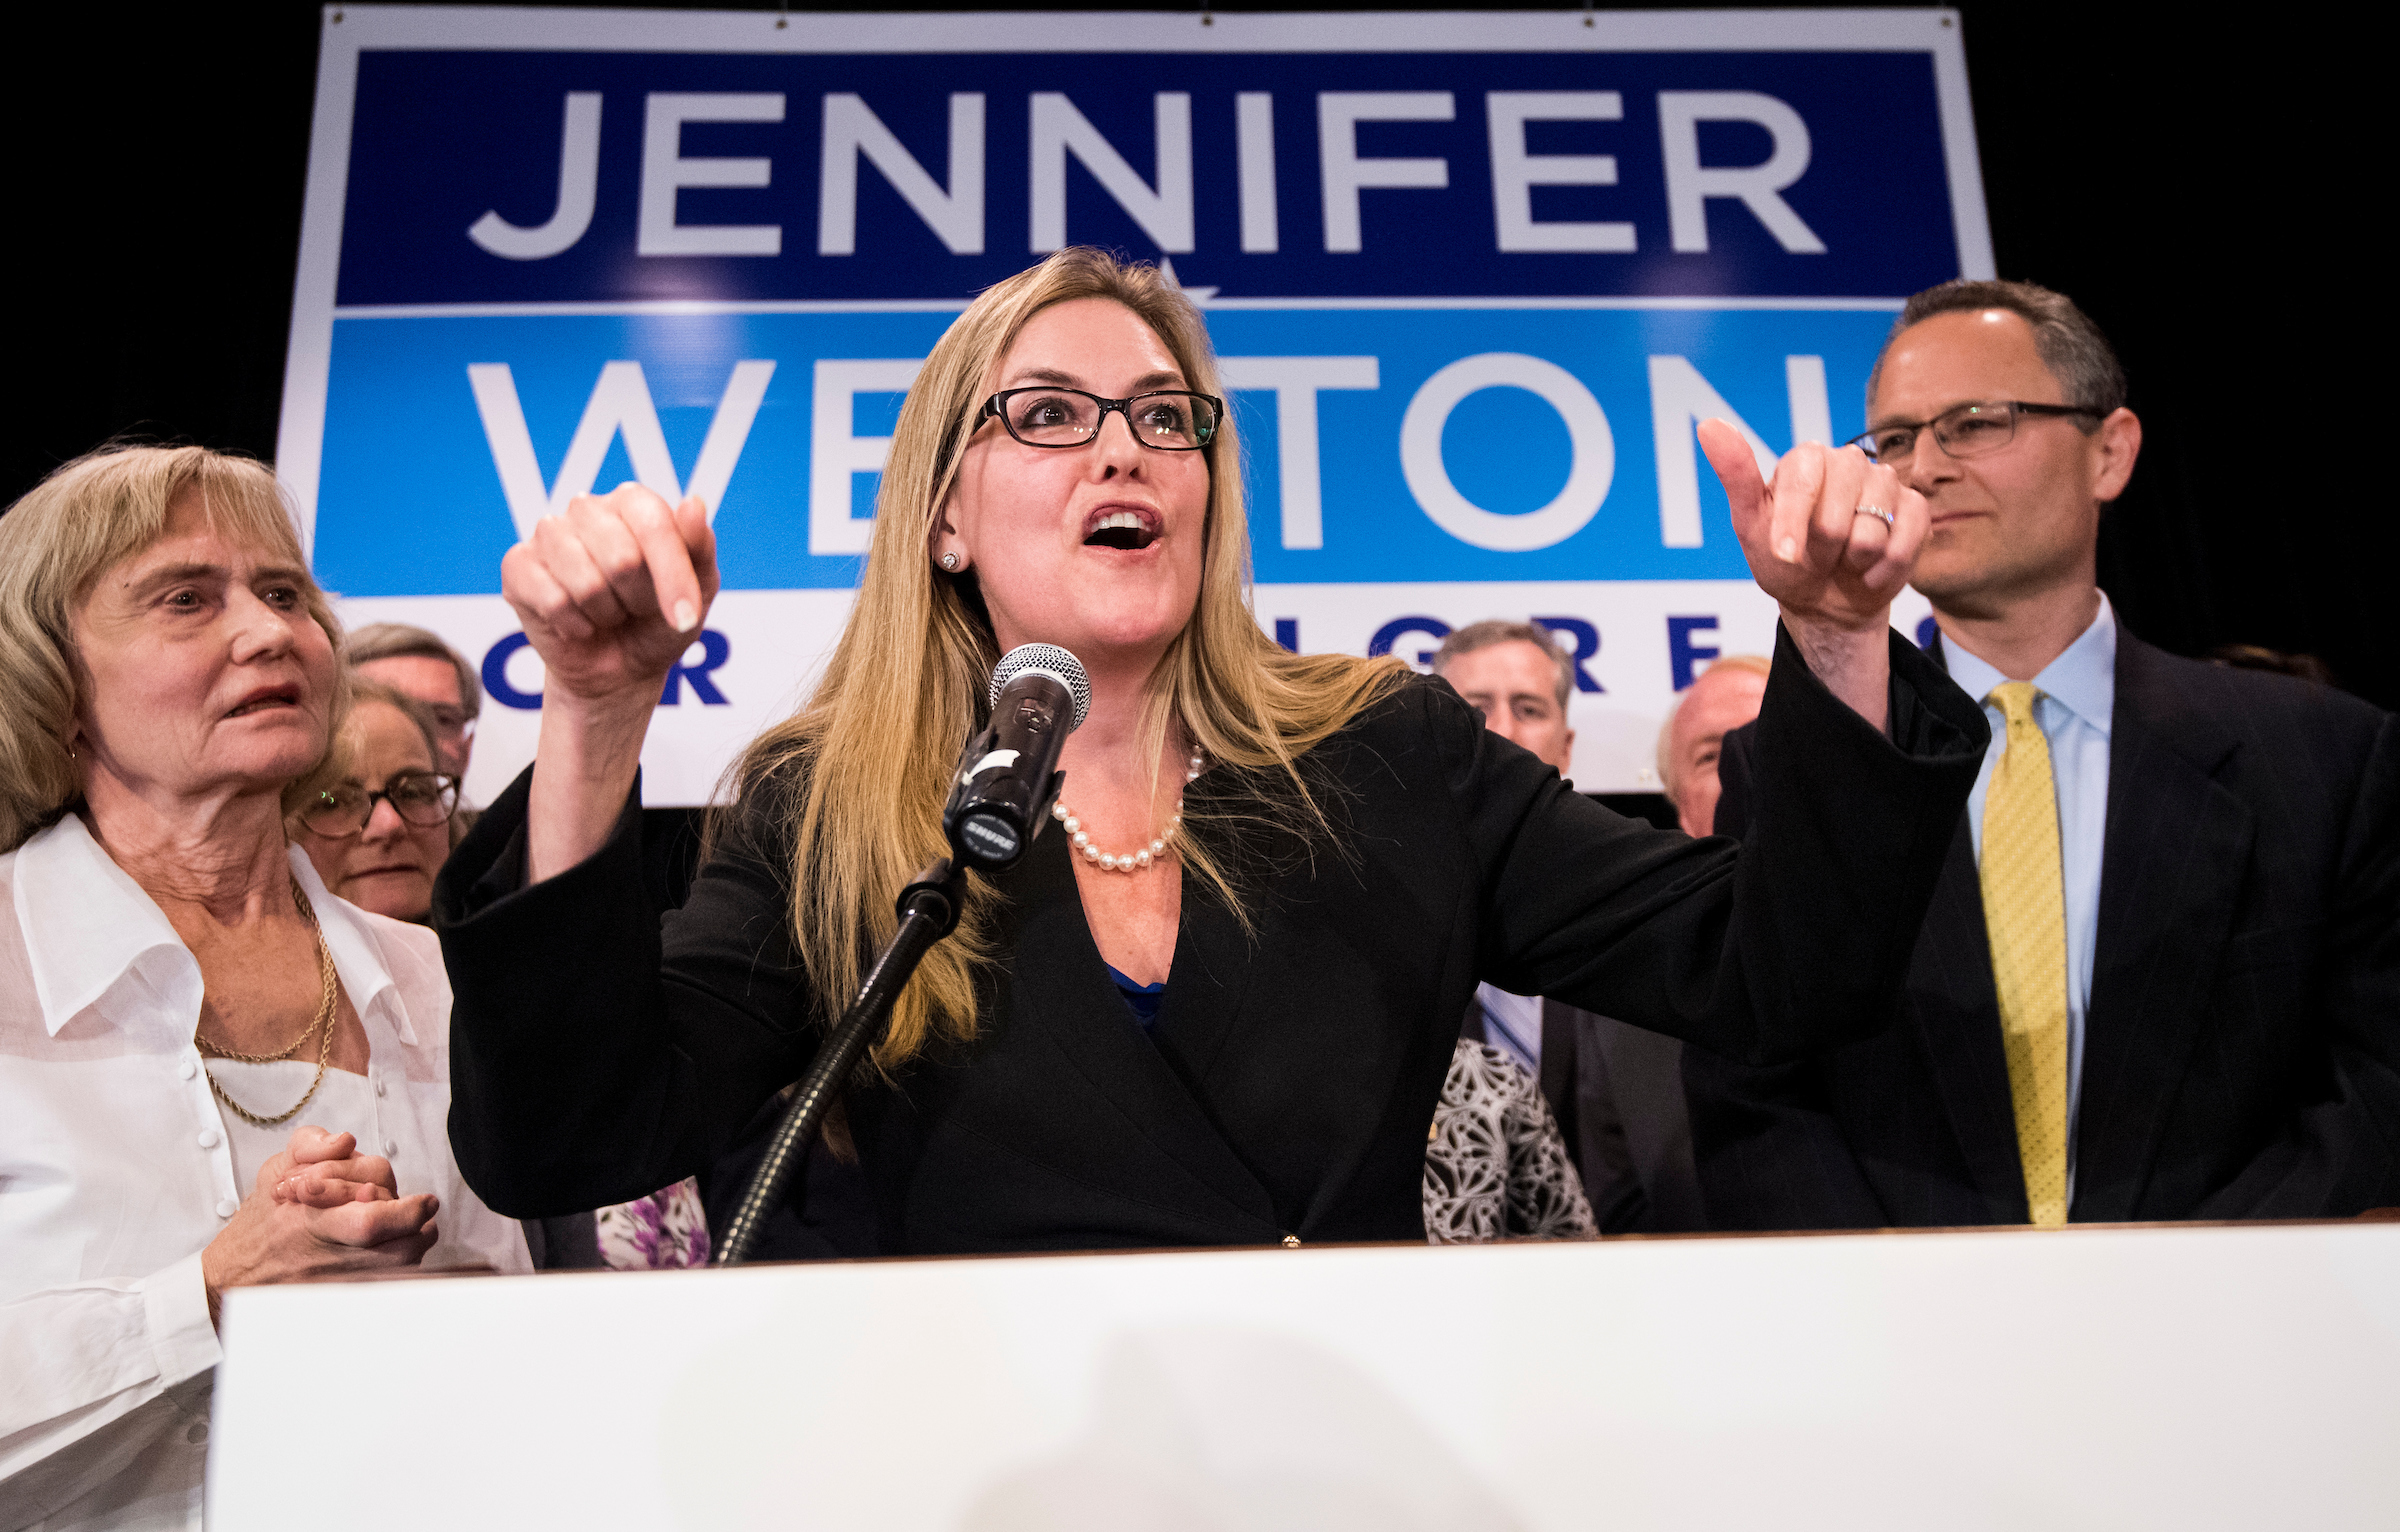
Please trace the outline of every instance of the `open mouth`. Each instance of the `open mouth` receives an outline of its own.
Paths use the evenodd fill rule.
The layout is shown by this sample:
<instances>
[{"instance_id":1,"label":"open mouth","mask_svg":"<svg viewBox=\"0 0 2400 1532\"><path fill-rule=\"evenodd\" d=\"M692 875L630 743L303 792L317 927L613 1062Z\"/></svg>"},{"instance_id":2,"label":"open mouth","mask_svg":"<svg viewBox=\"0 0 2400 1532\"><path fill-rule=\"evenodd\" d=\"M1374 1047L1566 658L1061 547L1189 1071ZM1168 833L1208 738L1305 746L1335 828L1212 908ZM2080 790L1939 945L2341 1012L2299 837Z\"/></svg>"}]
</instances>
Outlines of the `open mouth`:
<instances>
[{"instance_id":1,"label":"open mouth","mask_svg":"<svg viewBox=\"0 0 2400 1532\"><path fill-rule=\"evenodd\" d=\"M227 714L227 718L237 718L272 709L296 705L299 699L298 687L286 686L266 689L252 694Z\"/></svg>"},{"instance_id":2,"label":"open mouth","mask_svg":"<svg viewBox=\"0 0 2400 1532\"><path fill-rule=\"evenodd\" d=\"M1129 510L1118 510L1099 517L1087 530L1083 546L1101 547L1125 551L1140 551L1156 541L1160 533L1155 516Z\"/></svg>"}]
</instances>

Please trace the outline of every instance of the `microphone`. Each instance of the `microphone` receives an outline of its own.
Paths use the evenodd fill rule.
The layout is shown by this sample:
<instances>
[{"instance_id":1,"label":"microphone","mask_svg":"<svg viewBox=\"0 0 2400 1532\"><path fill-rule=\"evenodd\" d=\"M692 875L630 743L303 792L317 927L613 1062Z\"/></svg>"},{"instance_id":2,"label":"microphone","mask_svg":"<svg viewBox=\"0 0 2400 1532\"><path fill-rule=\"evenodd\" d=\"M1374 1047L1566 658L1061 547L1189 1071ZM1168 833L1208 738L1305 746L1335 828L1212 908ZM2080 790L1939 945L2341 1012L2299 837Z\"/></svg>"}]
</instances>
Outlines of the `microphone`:
<instances>
[{"instance_id":1,"label":"microphone","mask_svg":"<svg viewBox=\"0 0 2400 1532\"><path fill-rule=\"evenodd\" d=\"M1077 659L1064 648L1040 643L1021 646L1002 658L990 681L991 717L963 751L942 821L953 855L937 859L904 888L895 904L900 924L875 959L851 1004L828 1035L791 1099L715 1253L713 1265L732 1266L747 1263L769 1210L782 1205L783 1193L822 1120L888 1018L891 1006L929 948L955 930L964 907L968 865L993 874L1014 865L1039 832L1064 781L1056 766L1065 736L1083 723L1090 705L1089 680Z\"/></svg>"},{"instance_id":2,"label":"microphone","mask_svg":"<svg viewBox=\"0 0 2400 1532\"><path fill-rule=\"evenodd\" d=\"M1090 685L1081 664L1069 651L1054 645L1034 642L1012 650L996 665L990 684L991 720L966 743L943 818L944 830L956 854L989 875L1015 864L1037 836L1064 781L1056 766L1066 735L1082 725L1090 705Z\"/></svg>"}]
</instances>

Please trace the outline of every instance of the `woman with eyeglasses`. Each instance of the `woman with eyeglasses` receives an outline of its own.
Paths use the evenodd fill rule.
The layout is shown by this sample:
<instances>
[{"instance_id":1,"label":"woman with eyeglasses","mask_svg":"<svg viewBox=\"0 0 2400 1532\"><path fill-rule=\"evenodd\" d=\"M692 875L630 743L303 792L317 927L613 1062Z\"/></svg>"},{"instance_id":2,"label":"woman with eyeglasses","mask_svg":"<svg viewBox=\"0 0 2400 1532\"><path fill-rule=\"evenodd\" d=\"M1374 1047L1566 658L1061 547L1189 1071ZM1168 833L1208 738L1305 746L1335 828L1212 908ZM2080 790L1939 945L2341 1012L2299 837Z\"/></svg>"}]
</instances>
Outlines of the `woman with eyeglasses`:
<instances>
[{"instance_id":1,"label":"woman with eyeglasses","mask_svg":"<svg viewBox=\"0 0 2400 1532\"><path fill-rule=\"evenodd\" d=\"M431 765L413 725L378 703L359 715L369 766L347 774L339 756L352 697L329 604L308 573L287 505L265 465L192 447L107 449L62 467L0 516L0 1039L0 1524L62 1528L198 1528L221 1295L233 1288L419 1265L529 1270L523 1235L462 1185L447 1142L449 993L432 933L352 905L292 842L286 820L309 805L345 806L351 828L441 809L448 791L392 764Z\"/></svg>"},{"instance_id":2,"label":"woman with eyeglasses","mask_svg":"<svg viewBox=\"0 0 2400 1532\"><path fill-rule=\"evenodd\" d=\"M339 780L321 789L291 817L296 837L330 890L371 913L423 925L428 922L435 879L450 849L450 821L457 802L458 780L435 769L438 758L435 727L423 706L390 686L357 680L346 733L350 766Z\"/></svg>"},{"instance_id":3,"label":"woman with eyeglasses","mask_svg":"<svg viewBox=\"0 0 2400 1532\"><path fill-rule=\"evenodd\" d=\"M636 486L573 503L506 556L503 586L547 668L538 757L457 851L436 894L458 1013L453 1142L474 1185L520 1216L630 1194L706 1165L774 1092L800 1074L894 920L894 895L939 854L948 781L1000 654L1034 640L1072 650L1090 677L1089 717L1064 743L1061 819L1004 875L973 879L965 920L922 965L844 1106L888 1254L1422 1238L1426 1137L1468 1000L1479 980L1611 1014L1741 1058L1788 1059L1882 1024L1986 738L1980 710L1887 627L1926 526L1924 504L1857 452L1799 448L1767 487L1731 427L1703 427L1752 567L1785 614L1759 751L1771 769L1749 842L1697 841L1610 814L1399 661L1284 652L1253 617L1239 436L1199 312L1159 271L1071 249L983 293L934 346L901 410L853 614L812 698L754 744L688 903L660 921L640 877L637 763L651 709L718 587L713 537L698 501L671 508Z\"/></svg>"}]
</instances>

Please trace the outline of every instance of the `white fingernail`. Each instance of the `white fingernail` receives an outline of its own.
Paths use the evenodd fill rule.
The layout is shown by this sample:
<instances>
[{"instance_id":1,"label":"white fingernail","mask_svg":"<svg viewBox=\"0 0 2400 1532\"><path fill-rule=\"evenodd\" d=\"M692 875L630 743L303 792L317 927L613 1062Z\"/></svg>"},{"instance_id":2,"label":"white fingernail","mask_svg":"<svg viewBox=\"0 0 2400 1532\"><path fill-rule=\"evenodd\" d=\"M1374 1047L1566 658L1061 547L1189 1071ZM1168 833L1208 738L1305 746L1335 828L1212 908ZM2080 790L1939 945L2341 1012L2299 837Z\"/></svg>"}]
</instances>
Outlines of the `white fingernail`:
<instances>
[{"instance_id":1,"label":"white fingernail","mask_svg":"<svg viewBox=\"0 0 2400 1532\"><path fill-rule=\"evenodd\" d=\"M698 624L698 615L695 604L688 600L677 602L673 615L675 626L679 632L689 632Z\"/></svg>"},{"instance_id":2,"label":"white fingernail","mask_svg":"<svg viewBox=\"0 0 2400 1532\"><path fill-rule=\"evenodd\" d=\"M1796 555L1796 543L1793 539L1787 538L1778 543L1776 551L1778 556L1787 561L1793 560Z\"/></svg>"}]
</instances>

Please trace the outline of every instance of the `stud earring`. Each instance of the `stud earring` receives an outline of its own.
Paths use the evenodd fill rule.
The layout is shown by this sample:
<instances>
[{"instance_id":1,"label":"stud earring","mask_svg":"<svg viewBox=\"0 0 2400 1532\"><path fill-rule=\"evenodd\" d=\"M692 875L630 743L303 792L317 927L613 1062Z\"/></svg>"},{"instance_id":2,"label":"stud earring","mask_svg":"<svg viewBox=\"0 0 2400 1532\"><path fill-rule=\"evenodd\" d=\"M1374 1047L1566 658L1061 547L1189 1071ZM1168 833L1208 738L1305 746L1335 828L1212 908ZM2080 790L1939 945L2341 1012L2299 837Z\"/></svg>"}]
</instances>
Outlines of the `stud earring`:
<instances>
[{"instance_id":1,"label":"stud earring","mask_svg":"<svg viewBox=\"0 0 2400 1532\"><path fill-rule=\"evenodd\" d=\"M958 555L954 552L943 553L939 561L945 571L954 572L958 566Z\"/></svg>"}]
</instances>

